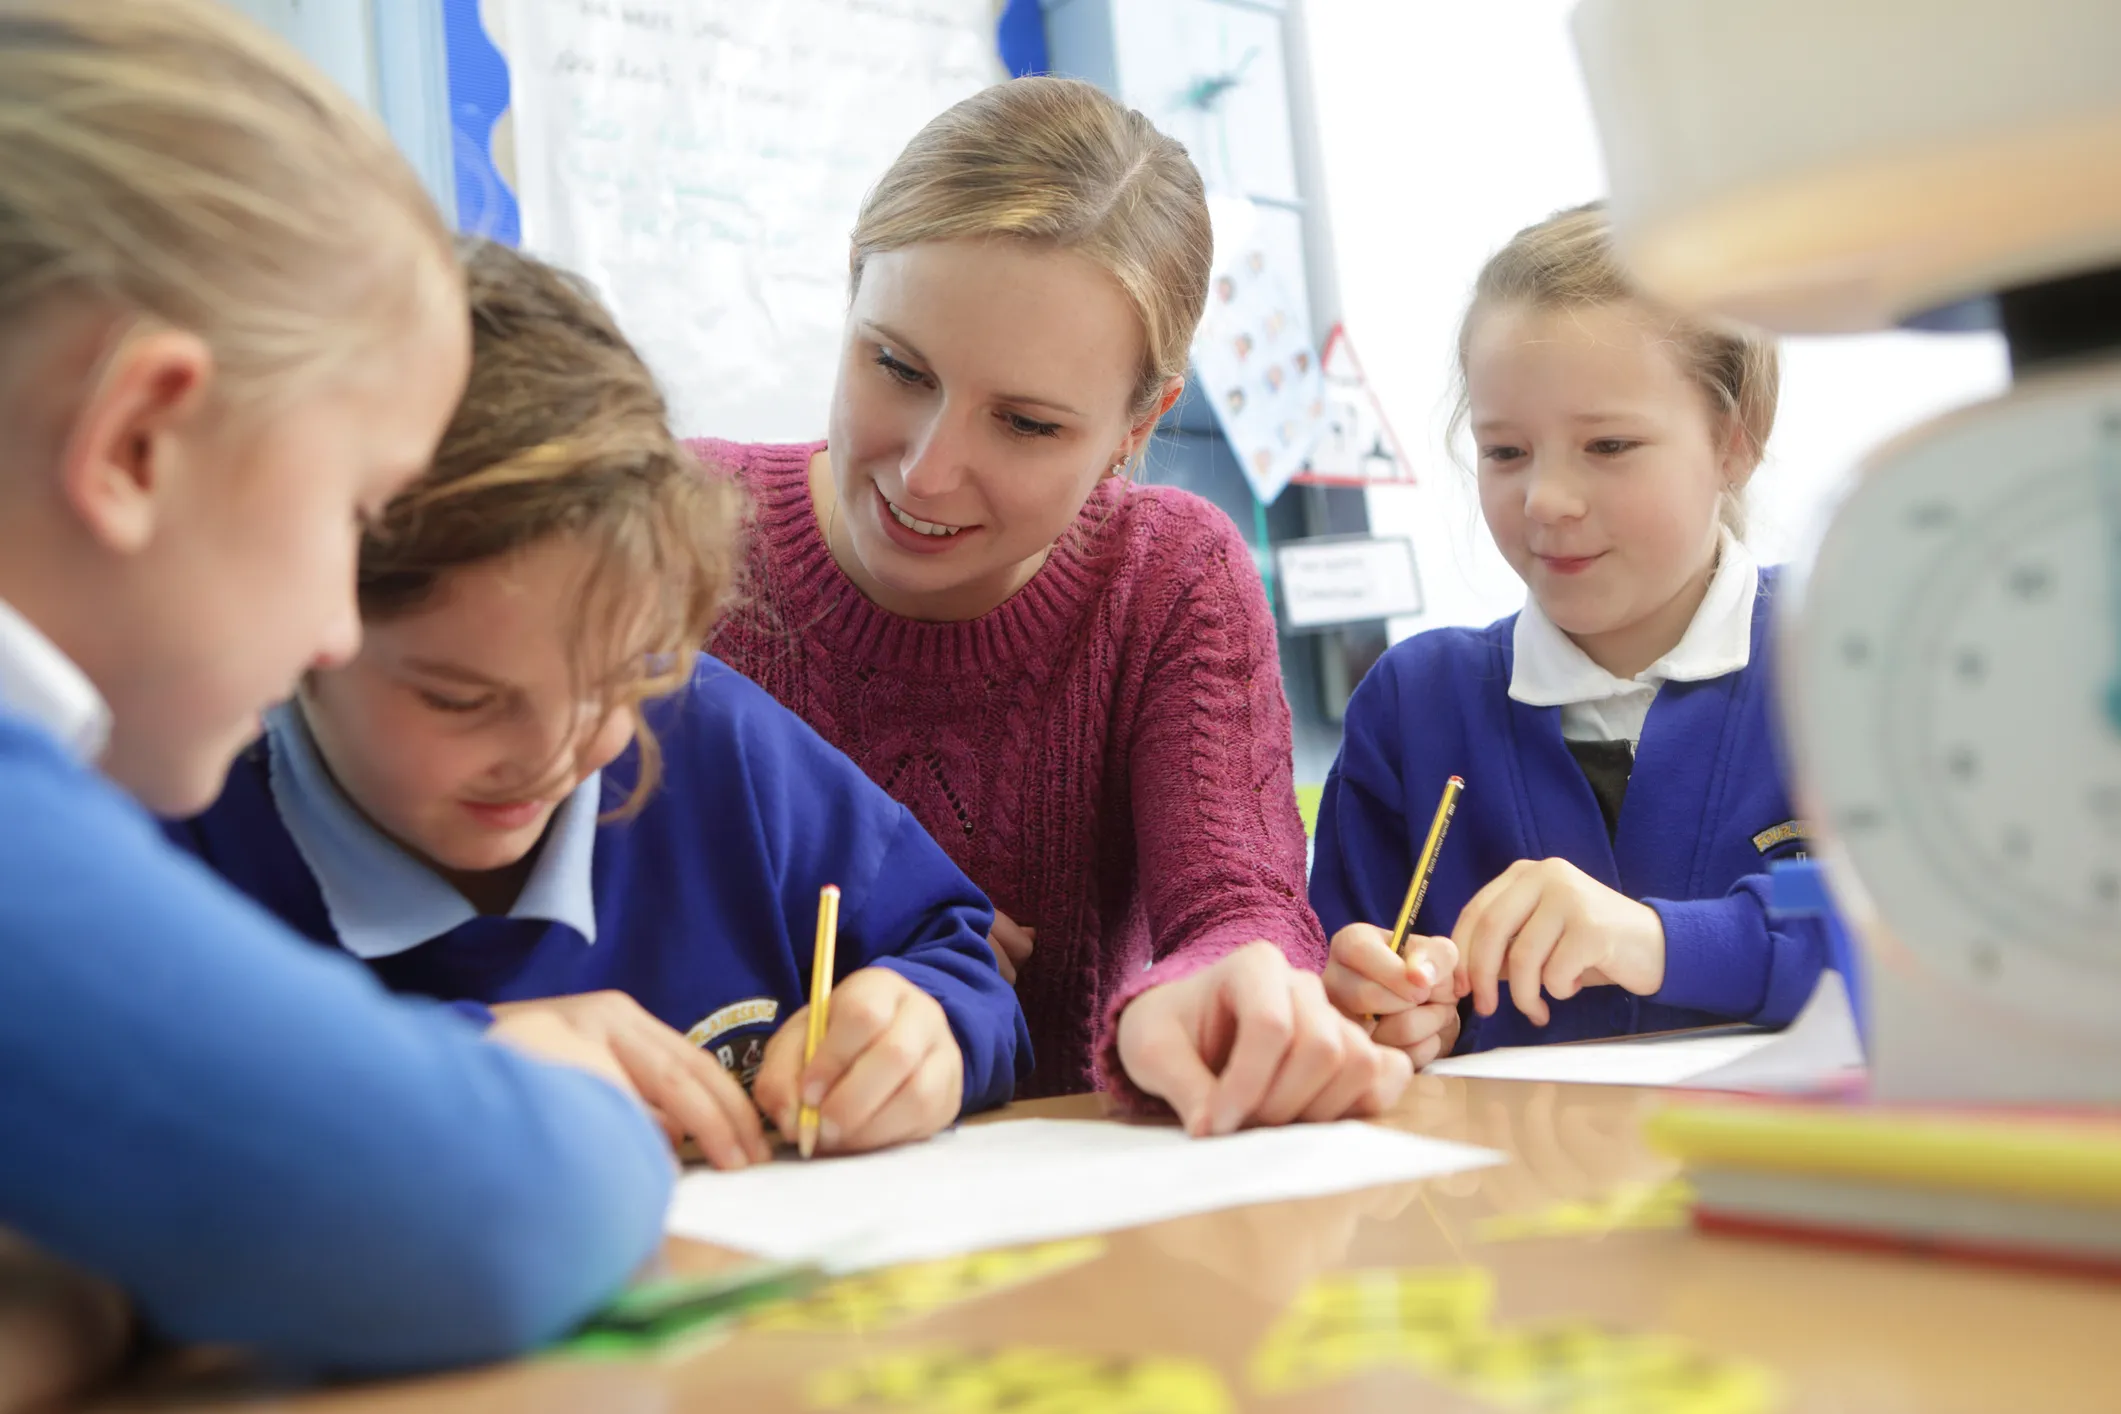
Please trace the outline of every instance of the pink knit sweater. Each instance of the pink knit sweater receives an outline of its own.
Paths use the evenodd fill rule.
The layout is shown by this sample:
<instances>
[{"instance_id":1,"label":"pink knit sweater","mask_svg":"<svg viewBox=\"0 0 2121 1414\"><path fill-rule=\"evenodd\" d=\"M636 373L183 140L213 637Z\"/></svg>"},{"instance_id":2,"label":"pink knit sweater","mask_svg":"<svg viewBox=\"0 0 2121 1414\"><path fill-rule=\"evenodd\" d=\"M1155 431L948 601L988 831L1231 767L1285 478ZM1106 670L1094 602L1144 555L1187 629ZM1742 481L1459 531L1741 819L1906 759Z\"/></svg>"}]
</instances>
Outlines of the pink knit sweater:
<instances>
[{"instance_id":1,"label":"pink knit sweater","mask_svg":"<svg viewBox=\"0 0 2121 1414\"><path fill-rule=\"evenodd\" d=\"M1146 987L1185 976L1255 938L1273 942L1300 968L1322 970L1327 944L1305 897L1305 842L1292 788L1291 726L1278 671L1274 626L1250 553L1225 514L1185 491L1107 480L1034 578L1002 606L971 622L919 622L878 609L840 571L817 525L806 470L819 445L751 446L706 441L692 444L705 463L735 472L753 498L756 521L743 603L718 632L710 648L789 706L908 808L1003 912L1038 934L1017 986L1035 1049L1036 1069L1020 1098L1106 1088L1139 1105L1115 1055L1118 1010Z\"/></svg>"}]
</instances>

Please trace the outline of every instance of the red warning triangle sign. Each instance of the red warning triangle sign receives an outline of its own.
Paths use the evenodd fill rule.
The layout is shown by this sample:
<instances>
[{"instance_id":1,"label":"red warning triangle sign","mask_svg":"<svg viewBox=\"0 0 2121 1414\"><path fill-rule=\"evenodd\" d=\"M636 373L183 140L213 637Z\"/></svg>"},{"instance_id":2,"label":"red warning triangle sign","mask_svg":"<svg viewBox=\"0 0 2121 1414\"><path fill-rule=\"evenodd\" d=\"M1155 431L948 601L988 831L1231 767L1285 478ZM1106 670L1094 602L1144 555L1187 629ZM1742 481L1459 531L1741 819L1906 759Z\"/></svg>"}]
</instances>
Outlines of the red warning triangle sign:
<instances>
[{"instance_id":1,"label":"red warning triangle sign","mask_svg":"<svg viewBox=\"0 0 2121 1414\"><path fill-rule=\"evenodd\" d=\"M1351 486L1375 484L1413 484L1416 480L1412 464L1386 418L1374 390L1363 371L1344 325L1336 323L1327 336L1319 363L1325 394L1324 430L1304 467L1293 479L1300 484Z\"/></svg>"}]
</instances>

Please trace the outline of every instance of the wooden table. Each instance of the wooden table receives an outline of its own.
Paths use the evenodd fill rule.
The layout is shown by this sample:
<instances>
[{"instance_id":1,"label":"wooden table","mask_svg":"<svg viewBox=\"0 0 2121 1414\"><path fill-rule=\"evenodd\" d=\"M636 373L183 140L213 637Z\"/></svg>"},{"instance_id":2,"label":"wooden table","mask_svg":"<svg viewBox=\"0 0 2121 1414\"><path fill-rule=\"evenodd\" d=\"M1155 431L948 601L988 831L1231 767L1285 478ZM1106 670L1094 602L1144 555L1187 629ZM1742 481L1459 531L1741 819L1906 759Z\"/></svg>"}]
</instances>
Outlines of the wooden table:
<instances>
[{"instance_id":1,"label":"wooden table","mask_svg":"<svg viewBox=\"0 0 2121 1414\"><path fill-rule=\"evenodd\" d=\"M1585 1316L1616 1329L1673 1333L1710 1352L1763 1364L1778 1374L1789 1411L1951 1412L2121 1410L2121 1284L2000 1272L1942 1262L1698 1236L1685 1229L1613 1230L1564 1236L1503 1237L1493 1219L1636 1190L1669 1177L1674 1167L1643 1144L1639 1123L1658 1095L1622 1088L1419 1077L1389 1123L1414 1132L1494 1147L1510 1156L1502 1167L1335 1197L1214 1213L1114 1234L1097 1260L875 1336L743 1335L677 1362L629 1364L532 1363L429 1380L240 1403L180 1399L175 1408L328 1414L747 1414L803 1408L802 1383L817 1371L896 1348L1036 1345L1100 1354L1160 1353L1194 1356L1220 1369L1240 1409L1311 1411L1485 1410L1494 1407L1400 1371L1379 1372L1305 1393L1265 1399L1246 1390L1246 1360L1290 1300L1312 1277L1346 1267L1485 1265L1496 1277L1498 1322ZM1086 1117L1099 1112L1091 1096L1013 1106L1003 1116ZM719 1250L674 1239L667 1256L677 1271L701 1271L733 1259Z\"/></svg>"}]
</instances>

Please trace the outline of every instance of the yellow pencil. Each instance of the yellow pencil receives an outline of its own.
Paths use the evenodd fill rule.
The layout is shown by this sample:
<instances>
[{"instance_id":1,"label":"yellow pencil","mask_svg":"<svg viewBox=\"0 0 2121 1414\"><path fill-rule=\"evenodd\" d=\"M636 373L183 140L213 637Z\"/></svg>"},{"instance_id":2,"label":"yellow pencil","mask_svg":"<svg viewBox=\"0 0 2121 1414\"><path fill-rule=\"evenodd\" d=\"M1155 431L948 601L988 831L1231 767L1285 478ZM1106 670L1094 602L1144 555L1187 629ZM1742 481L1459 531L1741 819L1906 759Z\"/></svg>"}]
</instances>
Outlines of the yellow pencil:
<instances>
[{"instance_id":1,"label":"yellow pencil","mask_svg":"<svg viewBox=\"0 0 2121 1414\"><path fill-rule=\"evenodd\" d=\"M803 1063L806 1072L826 1034L833 974L840 889L828 883L821 890L816 930L809 1008ZM817 1143L819 1116L813 1104L801 1103L798 1118L798 1152L803 1159L812 1158Z\"/></svg>"},{"instance_id":2,"label":"yellow pencil","mask_svg":"<svg viewBox=\"0 0 2121 1414\"><path fill-rule=\"evenodd\" d=\"M1407 894L1391 935L1390 944L1394 952L1403 957L1407 935L1424 897L1443 841L1465 783L1460 777L1454 776L1448 780L1421 853Z\"/></svg>"}]
</instances>

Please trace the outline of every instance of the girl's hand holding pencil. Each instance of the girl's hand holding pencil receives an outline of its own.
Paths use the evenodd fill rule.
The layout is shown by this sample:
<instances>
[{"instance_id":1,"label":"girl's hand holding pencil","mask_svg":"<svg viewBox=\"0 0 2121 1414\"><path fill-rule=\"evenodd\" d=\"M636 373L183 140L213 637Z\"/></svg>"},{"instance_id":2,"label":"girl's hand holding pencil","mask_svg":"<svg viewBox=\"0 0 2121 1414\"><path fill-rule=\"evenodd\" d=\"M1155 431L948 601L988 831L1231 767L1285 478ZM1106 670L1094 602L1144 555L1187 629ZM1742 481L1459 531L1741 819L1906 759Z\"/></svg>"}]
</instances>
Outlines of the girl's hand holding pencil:
<instances>
[{"instance_id":1,"label":"girl's hand holding pencil","mask_svg":"<svg viewBox=\"0 0 2121 1414\"><path fill-rule=\"evenodd\" d=\"M1458 1000L1468 987L1463 976L1455 972L1459 958L1455 940L1411 933L1466 782L1459 776L1447 779L1396 921L1390 932L1369 924L1352 923L1334 935L1324 979L1326 993L1340 1012L1363 1025L1375 1043L1401 1049L1418 1068L1449 1052L1459 1036Z\"/></svg>"},{"instance_id":2,"label":"girl's hand holding pencil","mask_svg":"<svg viewBox=\"0 0 2121 1414\"><path fill-rule=\"evenodd\" d=\"M791 1015L770 1040L752 1091L762 1112L773 1118L785 1140L797 1142L803 1100L816 1107L818 1153L862 1152L929 1137L954 1121L962 1106L963 1059L941 1005L898 973L879 966L851 972L831 988L827 1027L814 1058L803 1064L809 1007Z\"/></svg>"},{"instance_id":3,"label":"girl's hand holding pencil","mask_svg":"<svg viewBox=\"0 0 2121 1414\"><path fill-rule=\"evenodd\" d=\"M1458 1037L1460 1023L1454 974L1458 958L1456 947L1449 938L1410 936L1405 939L1405 957L1393 951L1387 929L1357 922L1335 934L1323 979L1327 996L1343 1014L1366 1025L1376 1043L1402 1050L1417 1069L1450 1052Z\"/></svg>"}]
</instances>

